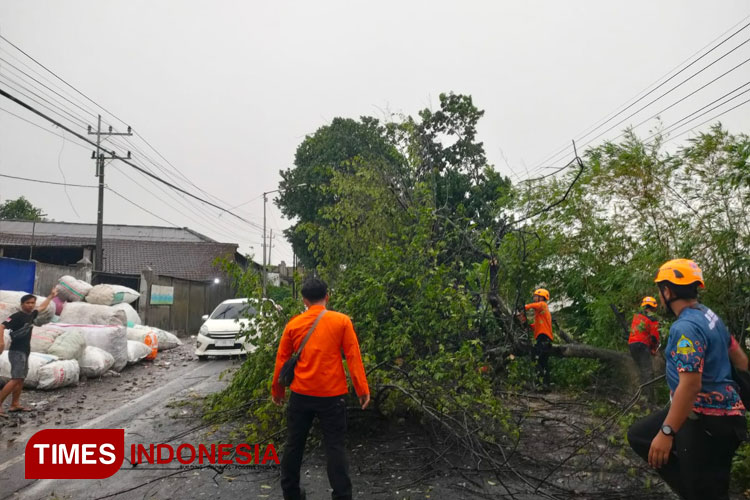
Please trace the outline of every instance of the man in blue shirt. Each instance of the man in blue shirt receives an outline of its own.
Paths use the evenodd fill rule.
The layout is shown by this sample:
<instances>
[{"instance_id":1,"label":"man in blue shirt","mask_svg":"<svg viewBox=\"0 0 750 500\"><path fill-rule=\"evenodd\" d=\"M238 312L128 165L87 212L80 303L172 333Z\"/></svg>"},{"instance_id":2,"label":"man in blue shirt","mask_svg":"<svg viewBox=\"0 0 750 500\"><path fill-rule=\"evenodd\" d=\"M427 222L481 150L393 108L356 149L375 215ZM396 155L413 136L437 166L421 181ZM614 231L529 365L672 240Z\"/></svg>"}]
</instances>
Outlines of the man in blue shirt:
<instances>
[{"instance_id":1,"label":"man in blue shirt","mask_svg":"<svg viewBox=\"0 0 750 500\"><path fill-rule=\"evenodd\" d=\"M671 404L668 410L662 410L634 423L628 431L628 439L632 449L655 468L668 485L684 499L694 500L727 499L732 458L746 431L744 418L745 408L739 396L738 387L731 375L732 365L747 368L747 358L716 314L698 302L698 288L704 288L702 272L694 262L686 259L676 259L666 263L660 268L655 281L660 289L661 301L667 311L677 317L670 329L666 352L666 376L671 395Z\"/></svg>"}]
</instances>

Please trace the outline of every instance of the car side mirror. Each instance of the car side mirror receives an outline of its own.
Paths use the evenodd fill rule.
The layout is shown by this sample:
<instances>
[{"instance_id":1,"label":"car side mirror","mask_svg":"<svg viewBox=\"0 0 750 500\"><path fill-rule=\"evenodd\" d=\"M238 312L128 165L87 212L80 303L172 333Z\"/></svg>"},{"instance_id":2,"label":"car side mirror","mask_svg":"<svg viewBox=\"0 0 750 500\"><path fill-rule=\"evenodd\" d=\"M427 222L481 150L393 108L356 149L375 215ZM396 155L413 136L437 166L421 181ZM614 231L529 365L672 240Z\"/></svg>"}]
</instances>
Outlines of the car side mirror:
<instances>
[{"instance_id":1,"label":"car side mirror","mask_svg":"<svg viewBox=\"0 0 750 500\"><path fill-rule=\"evenodd\" d=\"M209 315L205 314L200 318L204 321L206 321L209 317Z\"/></svg>"}]
</instances>

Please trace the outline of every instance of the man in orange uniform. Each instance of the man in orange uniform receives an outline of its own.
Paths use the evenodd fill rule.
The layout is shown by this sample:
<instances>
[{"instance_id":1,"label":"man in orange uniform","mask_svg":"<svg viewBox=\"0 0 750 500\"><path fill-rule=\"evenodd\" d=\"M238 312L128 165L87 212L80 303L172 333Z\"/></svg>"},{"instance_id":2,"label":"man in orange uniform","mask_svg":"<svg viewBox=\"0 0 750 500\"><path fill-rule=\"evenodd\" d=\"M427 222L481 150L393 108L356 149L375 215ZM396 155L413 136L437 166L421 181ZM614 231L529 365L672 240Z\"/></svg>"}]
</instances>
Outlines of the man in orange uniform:
<instances>
[{"instance_id":1,"label":"man in orange uniform","mask_svg":"<svg viewBox=\"0 0 750 500\"><path fill-rule=\"evenodd\" d=\"M643 299L641 304L642 312L635 314L631 324L629 339L629 348L633 359L638 369L641 385L653 378L652 357L656 354L659 344L658 320L654 315L658 306L655 298L648 296ZM652 401L655 397L652 387L646 389L646 393Z\"/></svg>"},{"instance_id":2,"label":"man in orange uniform","mask_svg":"<svg viewBox=\"0 0 750 500\"><path fill-rule=\"evenodd\" d=\"M343 352L362 410L369 406L370 396L357 338L350 317L334 311L324 311L328 301L327 284L320 279L312 278L303 283L301 291L307 311L291 319L284 329L277 354L272 387L272 398L275 405L283 406L285 390L278 380L282 366L300 346L315 321L322 315L300 355L295 370L287 412L287 441L281 463L281 484L285 500L306 499L305 491L300 488L300 470L306 440L315 415L319 418L327 459L327 471L333 499L352 499L352 487L349 475L345 449L347 381L341 357Z\"/></svg>"},{"instance_id":3,"label":"man in orange uniform","mask_svg":"<svg viewBox=\"0 0 750 500\"><path fill-rule=\"evenodd\" d=\"M537 368L540 380L542 379L544 388L548 390L550 383L550 374L548 365L548 361L552 346L553 335L551 326L552 322L547 303L550 299L550 295L548 290L540 288L533 292L532 303L525 305L525 310L534 309L533 335L536 342L534 349L534 355L537 361Z\"/></svg>"}]
</instances>

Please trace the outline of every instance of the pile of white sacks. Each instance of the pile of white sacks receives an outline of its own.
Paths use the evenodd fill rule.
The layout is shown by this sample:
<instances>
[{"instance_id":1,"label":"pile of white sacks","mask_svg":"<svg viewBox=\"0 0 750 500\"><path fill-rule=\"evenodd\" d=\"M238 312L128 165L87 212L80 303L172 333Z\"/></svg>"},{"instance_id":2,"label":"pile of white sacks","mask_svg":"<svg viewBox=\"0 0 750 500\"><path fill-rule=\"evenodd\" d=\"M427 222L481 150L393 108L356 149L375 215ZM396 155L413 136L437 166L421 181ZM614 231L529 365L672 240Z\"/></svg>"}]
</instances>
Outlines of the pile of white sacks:
<instances>
[{"instance_id":1,"label":"pile of white sacks","mask_svg":"<svg viewBox=\"0 0 750 500\"><path fill-rule=\"evenodd\" d=\"M130 304L139 298L139 292L123 286L104 284L94 286L70 276L63 276L58 281L57 296L46 309L40 312L32 332L29 371L23 387L47 390L77 384L80 377L100 377L110 370L118 372L129 364L155 359L158 351L171 349L181 345L181 341L173 334L160 329L143 325L136 311ZM20 299L26 292L0 291L0 317L5 318L20 309ZM10 345L10 336L6 331L4 341L6 351L0 354L0 384L10 380L10 366L7 351ZM37 305L44 301L45 297L37 297Z\"/></svg>"}]
</instances>

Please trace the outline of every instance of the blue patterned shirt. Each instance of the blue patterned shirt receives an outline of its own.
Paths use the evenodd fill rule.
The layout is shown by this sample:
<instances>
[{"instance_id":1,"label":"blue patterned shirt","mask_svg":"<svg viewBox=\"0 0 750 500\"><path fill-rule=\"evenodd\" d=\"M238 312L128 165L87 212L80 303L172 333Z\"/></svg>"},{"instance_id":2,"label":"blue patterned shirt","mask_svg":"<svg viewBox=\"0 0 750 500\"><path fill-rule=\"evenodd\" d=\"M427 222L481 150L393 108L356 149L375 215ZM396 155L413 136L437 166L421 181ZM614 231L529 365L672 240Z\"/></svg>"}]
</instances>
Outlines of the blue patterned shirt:
<instances>
[{"instance_id":1,"label":"blue patterned shirt","mask_svg":"<svg viewBox=\"0 0 750 500\"><path fill-rule=\"evenodd\" d=\"M744 415L744 406L739 396L738 388L731 375L731 363L729 357L729 350L731 345L731 336L720 318L704 305L698 305L684 309L677 320L671 325L666 353L667 362L666 375L671 394L675 391L679 381L679 372L698 372L702 374L702 387L692 409L697 413L712 415Z\"/></svg>"}]
</instances>

